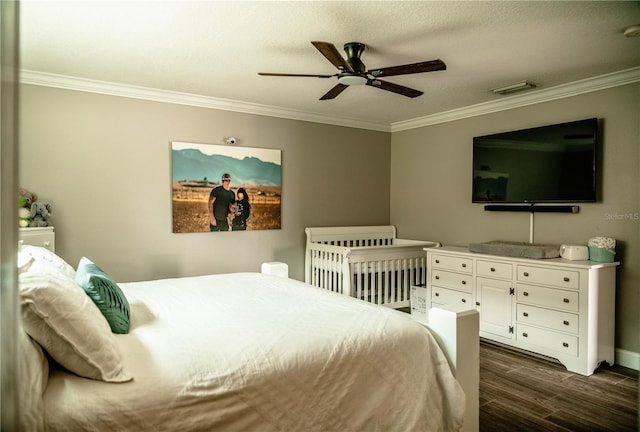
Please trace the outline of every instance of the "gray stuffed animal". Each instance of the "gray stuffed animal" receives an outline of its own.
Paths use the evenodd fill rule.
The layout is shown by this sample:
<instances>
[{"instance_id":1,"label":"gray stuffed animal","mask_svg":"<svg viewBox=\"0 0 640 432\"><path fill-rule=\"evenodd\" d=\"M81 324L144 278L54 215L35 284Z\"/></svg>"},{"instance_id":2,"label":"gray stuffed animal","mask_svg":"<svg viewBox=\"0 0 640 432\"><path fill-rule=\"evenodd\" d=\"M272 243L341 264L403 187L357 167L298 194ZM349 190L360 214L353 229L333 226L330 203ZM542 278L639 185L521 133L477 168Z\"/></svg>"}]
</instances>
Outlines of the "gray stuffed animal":
<instances>
[{"instance_id":1,"label":"gray stuffed animal","mask_svg":"<svg viewBox=\"0 0 640 432\"><path fill-rule=\"evenodd\" d=\"M31 220L30 227L45 227L49 226L48 220L51 214L51 208L50 204L46 204L38 202L34 202L31 206Z\"/></svg>"}]
</instances>

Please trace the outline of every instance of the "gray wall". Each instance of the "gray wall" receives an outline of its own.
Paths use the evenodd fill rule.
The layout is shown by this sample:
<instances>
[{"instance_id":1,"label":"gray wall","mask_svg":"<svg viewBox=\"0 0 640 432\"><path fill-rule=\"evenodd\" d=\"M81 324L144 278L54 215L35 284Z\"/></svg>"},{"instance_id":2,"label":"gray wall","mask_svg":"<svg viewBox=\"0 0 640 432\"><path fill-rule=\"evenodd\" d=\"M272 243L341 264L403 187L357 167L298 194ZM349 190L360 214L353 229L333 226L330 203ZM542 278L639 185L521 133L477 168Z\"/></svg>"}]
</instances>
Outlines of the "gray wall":
<instances>
[{"instance_id":1,"label":"gray wall","mask_svg":"<svg viewBox=\"0 0 640 432\"><path fill-rule=\"evenodd\" d=\"M85 254L120 281L249 270L257 271L263 261L287 261L292 278L303 279L304 226L395 224L402 238L437 240L449 245L492 240L528 241L529 214L483 212L483 206L470 203L472 136L596 116L603 119L602 202L581 205L580 214L536 214L536 242L584 244L593 235L616 237L622 266L618 272L617 309L617 348L639 353L637 313L640 287L640 220L612 219L611 215L640 214L640 83L560 100L392 134L252 115L25 85L21 89L21 185L39 194L41 201L53 204L58 253L74 265ZM282 230L237 233L172 234L171 229L170 140L220 144L224 135L239 138L239 145L283 149L283 199Z\"/></svg>"},{"instance_id":2,"label":"gray wall","mask_svg":"<svg viewBox=\"0 0 640 432\"><path fill-rule=\"evenodd\" d=\"M235 271L259 271L261 262L283 261L288 263L291 278L303 279L305 226L369 225L389 223L389 184L390 134L386 133L260 116L27 85L23 85L21 97L20 185L38 194L39 201L52 203L57 252L74 267L82 256L90 257L119 282ZM218 233L173 234L171 208L170 141L221 144L224 136L235 136L241 146L282 149L282 230Z\"/></svg>"},{"instance_id":3,"label":"gray wall","mask_svg":"<svg viewBox=\"0 0 640 432\"><path fill-rule=\"evenodd\" d=\"M393 133L391 152L391 221L405 237L436 240L446 245L466 245L471 242L503 240L528 242L529 238L529 213L507 213L485 212L483 204L471 204L472 136L494 133L592 117L603 118L601 165L601 200L597 203L580 204L580 214L551 214L539 213L535 215L535 243L586 244L589 238L596 236L614 237L617 241L617 259L623 263L618 271L616 328L617 332L616 347L634 352L640 352L638 309L640 302L640 86L638 83L564 99L426 127Z\"/></svg>"}]
</instances>

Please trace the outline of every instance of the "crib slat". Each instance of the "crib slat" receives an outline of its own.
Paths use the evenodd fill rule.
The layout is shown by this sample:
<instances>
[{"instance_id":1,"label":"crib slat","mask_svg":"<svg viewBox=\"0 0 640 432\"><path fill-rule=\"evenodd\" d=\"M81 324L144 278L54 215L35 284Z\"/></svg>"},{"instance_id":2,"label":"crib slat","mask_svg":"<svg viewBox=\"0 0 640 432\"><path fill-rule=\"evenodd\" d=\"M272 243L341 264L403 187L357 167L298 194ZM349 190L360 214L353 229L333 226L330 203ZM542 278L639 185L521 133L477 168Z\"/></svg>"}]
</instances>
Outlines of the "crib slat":
<instances>
[{"instance_id":1,"label":"crib slat","mask_svg":"<svg viewBox=\"0 0 640 432\"><path fill-rule=\"evenodd\" d=\"M371 296L373 300L372 302L376 304L380 304L382 299L381 298L381 293L383 289L383 279L384 275L383 270L385 261L378 261L373 264L375 268L375 283L371 291Z\"/></svg>"},{"instance_id":2,"label":"crib slat","mask_svg":"<svg viewBox=\"0 0 640 432\"><path fill-rule=\"evenodd\" d=\"M411 259L404 259L403 262L403 273L402 283L401 287L403 295L403 300L409 298L408 296L409 288L408 284L411 279L411 275L414 269L412 264Z\"/></svg>"},{"instance_id":3,"label":"crib slat","mask_svg":"<svg viewBox=\"0 0 640 432\"><path fill-rule=\"evenodd\" d=\"M364 267L364 263L359 262L357 263L349 263L349 267L352 268L354 273L351 280L354 284L354 288L351 295L359 299L363 299L366 294L364 291L365 284L364 283L364 279L366 271Z\"/></svg>"},{"instance_id":4,"label":"crib slat","mask_svg":"<svg viewBox=\"0 0 640 432\"><path fill-rule=\"evenodd\" d=\"M393 289L392 294L389 299L389 303L394 303L403 300L401 293L403 273L403 266L404 260L398 259L393 261L393 268L392 273L390 276L392 279L392 287Z\"/></svg>"},{"instance_id":5,"label":"crib slat","mask_svg":"<svg viewBox=\"0 0 640 432\"><path fill-rule=\"evenodd\" d=\"M386 273L384 277L385 293L385 303L394 303L396 298L396 291L394 285L395 285L394 280L395 276L394 267L395 267L394 262L395 260L391 259L387 261L387 269Z\"/></svg>"},{"instance_id":6,"label":"crib slat","mask_svg":"<svg viewBox=\"0 0 640 432\"><path fill-rule=\"evenodd\" d=\"M378 296L378 304L385 304L389 303L389 295L391 294L388 279L390 275L389 270L389 266L390 260L386 260L381 263L382 273L380 276L380 280L381 284L380 289Z\"/></svg>"}]
</instances>

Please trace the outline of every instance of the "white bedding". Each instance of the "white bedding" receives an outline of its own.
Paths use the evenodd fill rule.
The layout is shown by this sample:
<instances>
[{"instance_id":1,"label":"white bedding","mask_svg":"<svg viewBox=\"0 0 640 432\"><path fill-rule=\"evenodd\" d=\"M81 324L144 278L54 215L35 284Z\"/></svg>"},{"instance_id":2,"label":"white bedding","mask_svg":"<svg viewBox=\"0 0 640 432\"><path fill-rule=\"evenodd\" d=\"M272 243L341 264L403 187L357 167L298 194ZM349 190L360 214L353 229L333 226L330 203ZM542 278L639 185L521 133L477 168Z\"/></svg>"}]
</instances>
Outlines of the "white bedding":
<instances>
[{"instance_id":1,"label":"white bedding","mask_svg":"<svg viewBox=\"0 0 640 432\"><path fill-rule=\"evenodd\" d=\"M239 273L119 284L131 304L131 328L129 334L115 336L126 372L134 377L132 382L114 384L83 378L53 367L44 396L45 429L56 431L385 431L428 431L459 430L464 413L464 394L452 376L446 359L427 330L402 313L310 287L295 280L254 273Z\"/></svg>"}]
</instances>

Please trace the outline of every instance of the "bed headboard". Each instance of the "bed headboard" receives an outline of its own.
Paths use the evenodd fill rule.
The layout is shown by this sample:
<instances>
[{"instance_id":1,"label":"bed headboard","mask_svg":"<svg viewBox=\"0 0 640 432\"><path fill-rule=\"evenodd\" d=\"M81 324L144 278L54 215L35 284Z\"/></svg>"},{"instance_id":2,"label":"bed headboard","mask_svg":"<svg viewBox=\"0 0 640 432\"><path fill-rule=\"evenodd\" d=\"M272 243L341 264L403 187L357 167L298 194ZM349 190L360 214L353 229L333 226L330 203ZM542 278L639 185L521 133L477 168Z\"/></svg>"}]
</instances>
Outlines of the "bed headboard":
<instances>
[{"instance_id":1,"label":"bed headboard","mask_svg":"<svg viewBox=\"0 0 640 432\"><path fill-rule=\"evenodd\" d=\"M357 226L335 227L307 227L305 231L307 239L307 243L320 243L348 247L391 245L396 237L396 228L391 225L387 226Z\"/></svg>"}]
</instances>

